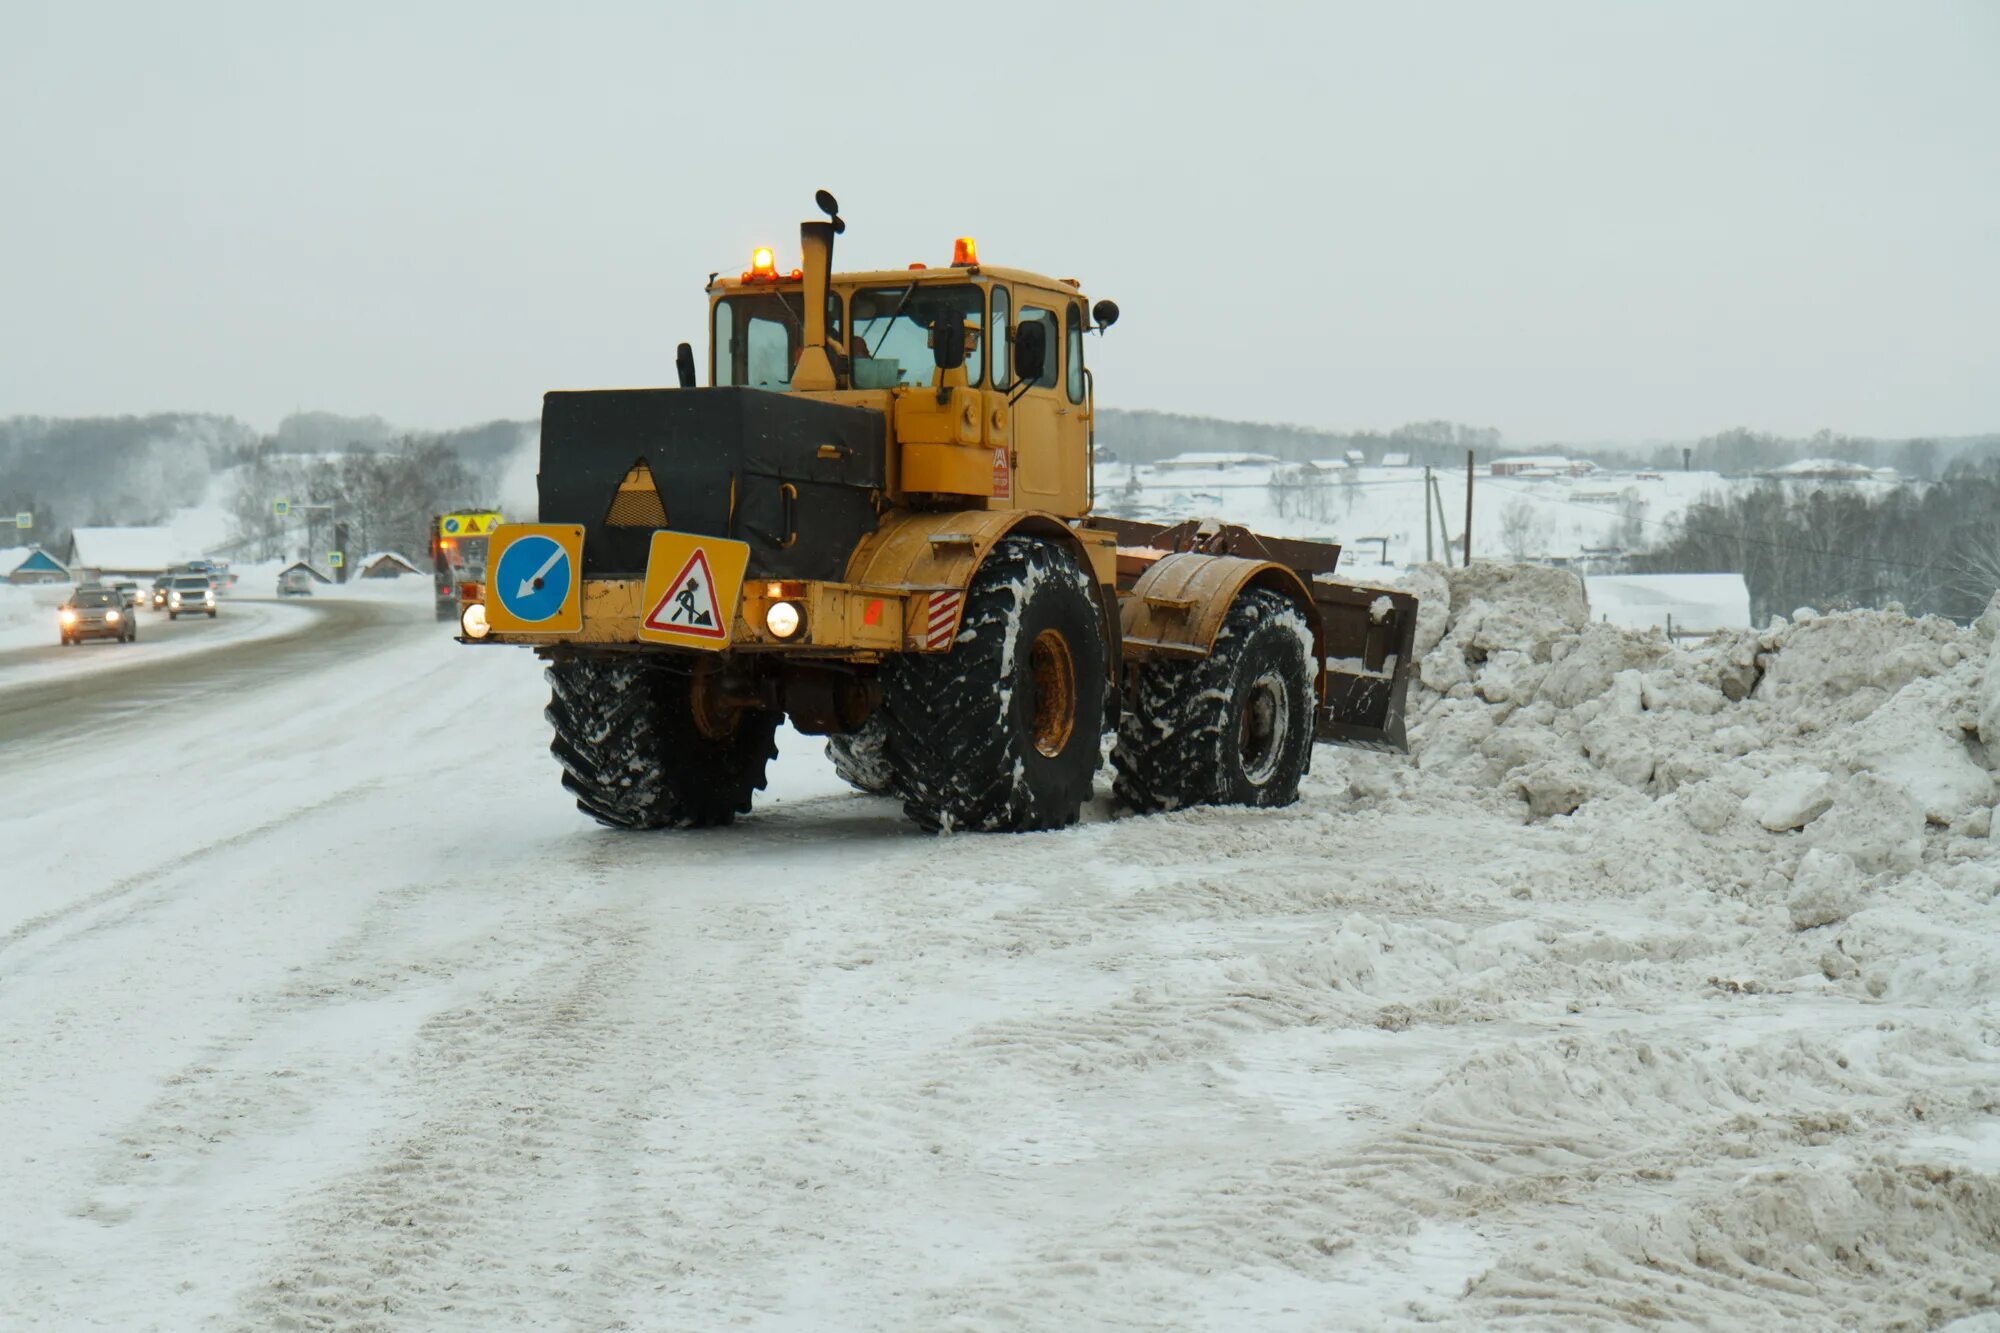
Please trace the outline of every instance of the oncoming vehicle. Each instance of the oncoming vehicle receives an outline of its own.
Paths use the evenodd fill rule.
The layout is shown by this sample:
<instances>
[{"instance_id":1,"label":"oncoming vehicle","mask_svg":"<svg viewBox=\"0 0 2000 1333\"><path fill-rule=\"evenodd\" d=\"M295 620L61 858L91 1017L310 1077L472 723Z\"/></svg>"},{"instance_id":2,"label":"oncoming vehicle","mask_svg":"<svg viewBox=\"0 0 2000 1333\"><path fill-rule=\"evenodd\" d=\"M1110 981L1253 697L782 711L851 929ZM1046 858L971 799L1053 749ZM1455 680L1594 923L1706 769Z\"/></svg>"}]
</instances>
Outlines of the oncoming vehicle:
<instances>
[{"instance_id":1,"label":"oncoming vehicle","mask_svg":"<svg viewBox=\"0 0 2000 1333\"><path fill-rule=\"evenodd\" d=\"M150 597L151 606L156 610L166 609L169 590L172 580L172 575L160 575L155 578L151 586Z\"/></svg>"},{"instance_id":2,"label":"oncoming vehicle","mask_svg":"<svg viewBox=\"0 0 2000 1333\"><path fill-rule=\"evenodd\" d=\"M113 588L94 584L85 584L78 587L58 609L60 644L72 647L84 639L103 638L121 642L135 642L137 618L121 592Z\"/></svg>"},{"instance_id":3,"label":"oncoming vehicle","mask_svg":"<svg viewBox=\"0 0 2000 1333\"><path fill-rule=\"evenodd\" d=\"M474 508L433 515L430 524L430 553L432 558L436 619L456 622L463 597L476 597L485 577L489 536L503 520L499 511Z\"/></svg>"},{"instance_id":4,"label":"oncoming vehicle","mask_svg":"<svg viewBox=\"0 0 2000 1333\"><path fill-rule=\"evenodd\" d=\"M1316 739L1400 750L1418 603L1409 593L1334 582L1339 546L1263 537L1217 521L1146 524L1093 516L1093 384L1084 338L1119 316L1111 301L1088 304L1077 281L983 264L970 237L957 241L950 265L834 274L835 202L821 191L822 220L801 226L802 266L782 275L770 248L758 248L747 272L710 280L708 386L699 388L693 347L678 348L678 387L547 393L542 416L538 523L504 524L492 535L485 586L461 602L461 642L529 646L548 662L553 750L579 809L614 828L688 827L731 823L763 786L780 720L827 740L837 771L857 787L892 796L926 830L1027 831L1071 825L1093 790L1103 732L1113 732L1114 794L1125 808L1146 813L1202 804L1283 805L1295 800Z\"/></svg>"},{"instance_id":5,"label":"oncoming vehicle","mask_svg":"<svg viewBox=\"0 0 2000 1333\"><path fill-rule=\"evenodd\" d=\"M215 589L206 576L193 574L180 574L173 577L167 592L167 608L171 619L177 620L181 614L200 614L204 612L212 619L217 615Z\"/></svg>"},{"instance_id":6,"label":"oncoming vehicle","mask_svg":"<svg viewBox=\"0 0 2000 1333\"><path fill-rule=\"evenodd\" d=\"M124 606L129 609L137 606L141 599L141 593L137 581L127 580L114 581L110 586L119 593L124 602Z\"/></svg>"},{"instance_id":7,"label":"oncoming vehicle","mask_svg":"<svg viewBox=\"0 0 2000 1333\"><path fill-rule=\"evenodd\" d=\"M279 574L277 582L277 595L283 596L313 595L313 576L305 570L296 568L289 568Z\"/></svg>"}]
</instances>

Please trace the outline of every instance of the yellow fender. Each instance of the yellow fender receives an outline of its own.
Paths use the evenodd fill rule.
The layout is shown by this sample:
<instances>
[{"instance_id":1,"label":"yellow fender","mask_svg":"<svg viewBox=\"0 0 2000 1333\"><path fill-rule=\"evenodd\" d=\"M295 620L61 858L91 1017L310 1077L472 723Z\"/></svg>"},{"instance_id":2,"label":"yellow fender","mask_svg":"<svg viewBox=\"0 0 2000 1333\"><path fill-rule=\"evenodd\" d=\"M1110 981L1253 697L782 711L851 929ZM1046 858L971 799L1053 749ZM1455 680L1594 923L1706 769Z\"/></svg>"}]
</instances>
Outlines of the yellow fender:
<instances>
[{"instance_id":1,"label":"yellow fender","mask_svg":"<svg viewBox=\"0 0 2000 1333\"><path fill-rule=\"evenodd\" d=\"M1196 658L1208 656L1230 608L1245 587L1264 587L1294 601L1313 630L1316 659L1322 653L1323 635L1322 617L1308 587L1293 570L1272 561L1188 552L1165 555L1140 575L1121 608L1125 655L1134 658L1153 656Z\"/></svg>"},{"instance_id":2,"label":"yellow fender","mask_svg":"<svg viewBox=\"0 0 2000 1333\"><path fill-rule=\"evenodd\" d=\"M918 603L906 615L909 647L919 651L946 651L963 615L964 595L981 564L999 541L1012 533L1036 536L1068 549L1094 578L1109 648L1116 646L1115 548L1108 533L1090 543L1059 518L1036 511L950 510L894 513L859 543L847 566L846 583L862 587L900 589L917 596L905 601ZM1115 665L1120 654L1108 650L1106 660Z\"/></svg>"}]
</instances>

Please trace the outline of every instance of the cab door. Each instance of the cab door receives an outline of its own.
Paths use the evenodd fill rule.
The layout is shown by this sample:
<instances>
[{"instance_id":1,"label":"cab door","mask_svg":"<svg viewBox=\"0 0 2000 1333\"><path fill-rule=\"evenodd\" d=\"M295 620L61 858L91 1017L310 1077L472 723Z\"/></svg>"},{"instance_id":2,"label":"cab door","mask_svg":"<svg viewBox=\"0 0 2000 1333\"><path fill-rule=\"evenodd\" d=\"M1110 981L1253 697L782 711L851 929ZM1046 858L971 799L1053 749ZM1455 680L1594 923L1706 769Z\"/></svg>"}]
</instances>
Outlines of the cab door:
<instances>
[{"instance_id":1,"label":"cab door","mask_svg":"<svg viewBox=\"0 0 2000 1333\"><path fill-rule=\"evenodd\" d=\"M1072 446L1071 427L1080 419L1076 408L1067 402L1062 369L1064 302L1050 293L1017 287L1011 345L1018 348L1023 327L1038 323L1044 327L1047 352L1040 372L1030 384L1013 379L1013 389L1020 391L1012 410L1017 499L1019 507L1049 510L1067 516L1082 513L1072 497L1080 498L1073 480L1079 461L1087 467L1087 460L1064 457ZM1013 370L1021 369L1017 356Z\"/></svg>"}]
</instances>

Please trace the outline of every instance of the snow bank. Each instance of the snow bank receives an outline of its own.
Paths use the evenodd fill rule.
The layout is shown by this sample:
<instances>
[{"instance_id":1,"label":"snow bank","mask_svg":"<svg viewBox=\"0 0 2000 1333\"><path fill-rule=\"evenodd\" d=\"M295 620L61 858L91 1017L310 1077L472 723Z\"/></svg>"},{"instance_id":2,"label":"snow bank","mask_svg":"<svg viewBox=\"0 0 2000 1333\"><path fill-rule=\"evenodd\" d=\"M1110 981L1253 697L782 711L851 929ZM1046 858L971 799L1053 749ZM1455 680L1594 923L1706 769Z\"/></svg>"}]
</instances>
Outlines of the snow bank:
<instances>
[{"instance_id":1,"label":"snow bank","mask_svg":"<svg viewBox=\"0 0 2000 1333\"><path fill-rule=\"evenodd\" d=\"M1589 622L1577 578L1551 569L1496 564L1463 569L1424 568L1412 581L1429 585L1431 622L1444 627L1421 657L1413 704L1419 765L1526 799L1533 814L1568 813L1595 797L1682 799L1700 828L1719 819L1713 792L1727 790L1746 822L1772 832L1806 829L1834 811L1834 824L1813 839L1856 838L1860 863L1907 867L1912 822L1950 828L1991 807L1996 796L1989 733L2000 726L1999 641L1936 617L1913 619L1896 611L1862 611L1773 622L1766 630L1724 633L1683 648L1656 634ZM1863 834L1863 809L1881 827Z\"/></svg>"}]
</instances>

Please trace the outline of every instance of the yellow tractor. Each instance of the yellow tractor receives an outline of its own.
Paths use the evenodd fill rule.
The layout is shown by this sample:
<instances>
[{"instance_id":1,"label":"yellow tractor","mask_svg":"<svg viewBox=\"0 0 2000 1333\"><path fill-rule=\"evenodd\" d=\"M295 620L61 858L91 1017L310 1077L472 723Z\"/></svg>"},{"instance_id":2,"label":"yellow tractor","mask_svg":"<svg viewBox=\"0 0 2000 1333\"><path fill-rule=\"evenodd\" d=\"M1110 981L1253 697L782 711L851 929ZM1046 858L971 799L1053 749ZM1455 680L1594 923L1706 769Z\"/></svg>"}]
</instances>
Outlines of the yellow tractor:
<instances>
[{"instance_id":1,"label":"yellow tractor","mask_svg":"<svg viewBox=\"0 0 2000 1333\"><path fill-rule=\"evenodd\" d=\"M801 224L802 266L781 273L772 250L759 247L746 271L709 280L709 384L700 388L691 345L678 347L678 387L547 393L542 417L538 523L502 524L491 536L486 582L462 594L461 642L530 646L548 662L553 750L580 809L621 829L729 824L763 786L779 722L828 739L829 756L850 783L894 798L926 830L1037 830L1071 825L1090 794L1109 731L1118 802L1141 813L1214 802L1274 807L1294 801L1316 739L1400 749L1417 602L1409 594L1332 582L1339 546L1268 538L1214 521L1165 526L1093 517L1093 385L1084 346L1118 318L1111 301L1088 305L1076 281L981 263L971 238L957 240L950 265L834 274L833 244L846 225L823 190L820 219Z\"/></svg>"}]
</instances>

